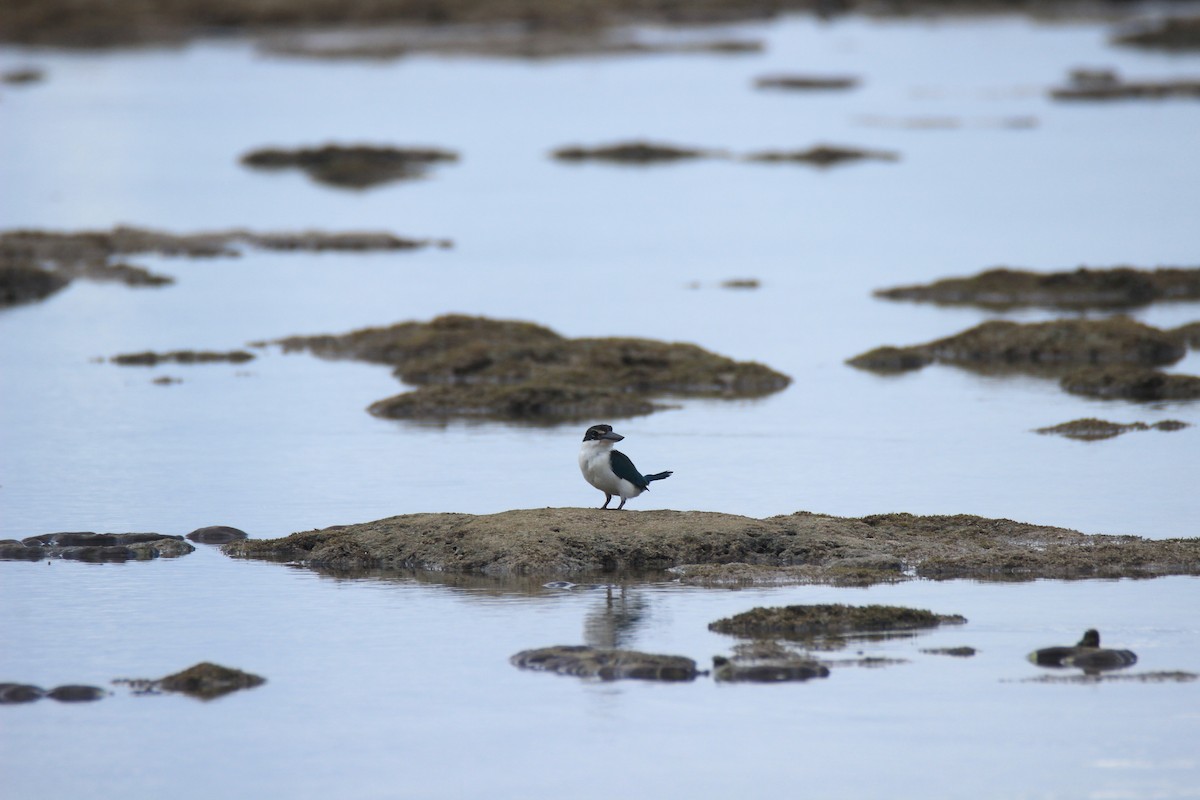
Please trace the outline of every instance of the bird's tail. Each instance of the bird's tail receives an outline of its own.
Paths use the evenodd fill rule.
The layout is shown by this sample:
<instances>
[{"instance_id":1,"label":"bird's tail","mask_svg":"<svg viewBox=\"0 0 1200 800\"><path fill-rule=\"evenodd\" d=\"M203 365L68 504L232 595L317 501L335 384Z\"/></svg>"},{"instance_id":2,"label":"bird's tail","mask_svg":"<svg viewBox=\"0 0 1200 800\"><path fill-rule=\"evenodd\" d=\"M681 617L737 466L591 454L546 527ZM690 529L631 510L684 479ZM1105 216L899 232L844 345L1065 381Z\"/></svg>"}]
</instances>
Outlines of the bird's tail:
<instances>
[{"instance_id":1,"label":"bird's tail","mask_svg":"<svg viewBox=\"0 0 1200 800\"><path fill-rule=\"evenodd\" d=\"M666 478L673 474L673 471L665 471L655 474L645 475L644 477L647 483L658 480L661 480Z\"/></svg>"}]
</instances>

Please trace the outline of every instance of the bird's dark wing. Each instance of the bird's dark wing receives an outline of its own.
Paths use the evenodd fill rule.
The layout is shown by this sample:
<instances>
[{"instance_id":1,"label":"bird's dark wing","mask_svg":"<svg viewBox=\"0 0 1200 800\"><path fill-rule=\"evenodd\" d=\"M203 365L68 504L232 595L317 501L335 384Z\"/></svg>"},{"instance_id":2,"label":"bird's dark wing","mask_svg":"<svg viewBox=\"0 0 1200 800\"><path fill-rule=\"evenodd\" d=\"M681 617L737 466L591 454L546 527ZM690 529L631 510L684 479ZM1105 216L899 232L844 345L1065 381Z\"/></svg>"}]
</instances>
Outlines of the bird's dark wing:
<instances>
[{"instance_id":1,"label":"bird's dark wing","mask_svg":"<svg viewBox=\"0 0 1200 800\"><path fill-rule=\"evenodd\" d=\"M628 481L637 487L643 489L647 487L648 483L645 478L635 467L629 458L624 454L616 450L611 451L610 461L612 469L617 476Z\"/></svg>"}]
</instances>

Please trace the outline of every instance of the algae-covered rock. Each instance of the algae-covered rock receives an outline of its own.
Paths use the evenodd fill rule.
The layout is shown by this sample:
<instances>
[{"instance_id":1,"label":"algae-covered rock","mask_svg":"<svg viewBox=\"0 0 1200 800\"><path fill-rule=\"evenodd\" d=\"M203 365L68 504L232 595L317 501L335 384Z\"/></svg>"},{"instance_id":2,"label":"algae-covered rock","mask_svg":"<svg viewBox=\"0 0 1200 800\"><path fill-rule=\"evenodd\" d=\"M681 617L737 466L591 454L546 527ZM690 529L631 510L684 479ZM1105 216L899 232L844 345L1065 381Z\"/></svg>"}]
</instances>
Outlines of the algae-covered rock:
<instances>
[{"instance_id":1,"label":"algae-covered rock","mask_svg":"<svg viewBox=\"0 0 1200 800\"><path fill-rule=\"evenodd\" d=\"M745 658L736 655L732 658L713 656L713 678L720 682L772 683L804 681L814 678L824 678L830 675L828 667L814 660L798 656L792 656L765 658Z\"/></svg>"},{"instance_id":2,"label":"algae-covered rock","mask_svg":"<svg viewBox=\"0 0 1200 800\"><path fill-rule=\"evenodd\" d=\"M213 699L241 689L252 688L265 683L265 679L260 676L208 662L202 662L177 673L169 675L156 681L156 688L163 691L178 692L203 700Z\"/></svg>"},{"instance_id":3,"label":"algae-covered rock","mask_svg":"<svg viewBox=\"0 0 1200 800\"><path fill-rule=\"evenodd\" d=\"M953 336L914 346L877 348L847 361L850 365L869 370L892 371L917 368L934 362L985 370L1017 371L1045 375L1061 375L1078 367L1100 365L1132 365L1155 366L1173 363L1185 355L1186 348L1178 335L1123 317L1104 319L1068 319L1031 323L1022 323L1000 320L989 321Z\"/></svg>"},{"instance_id":4,"label":"algae-covered rock","mask_svg":"<svg viewBox=\"0 0 1200 800\"><path fill-rule=\"evenodd\" d=\"M1110 364L1105 366L1085 368L1073 371L1063 377L1059 383L1069 393L1102 399L1123 399L1139 401L1189 400L1200 399L1200 377L1189 375L1165 373L1159 370L1125 364Z\"/></svg>"},{"instance_id":5,"label":"algae-covered rock","mask_svg":"<svg viewBox=\"0 0 1200 800\"><path fill-rule=\"evenodd\" d=\"M405 322L385 328L371 328L340 335L292 337L275 342L287 350L308 350L321 357L353 359L392 365L398 378L419 388L414 391L374 403L369 410L378 416L401 419L490 419L554 422L629 417L666 407L653 399L659 396L750 398L785 389L791 379L759 363L734 361L689 344L622 338L600 339L568 339L533 323L451 315L424 322Z\"/></svg>"},{"instance_id":6,"label":"algae-covered rock","mask_svg":"<svg viewBox=\"0 0 1200 800\"><path fill-rule=\"evenodd\" d=\"M712 150L641 141L632 141L592 147L578 145L564 146L553 151L552 156L558 160L575 162L584 161L602 161L635 164L646 164L658 162L669 162L717 156L722 154Z\"/></svg>"},{"instance_id":7,"label":"algae-covered rock","mask_svg":"<svg viewBox=\"0 0 1200 800\"><path fill-rule=\"evenodd\" d=\"M871 150L853 147L826 145L817 145L811 148L800 150L775 150L754 152L743 157L748 161L766 163L801 163L824 167L851 161L868 160L895 161L899 160L899 154L891 151Z\"/></svg>"},{"instance_id":8,"label":"algae-covered rock","mask_svg":"<svg viewBox=\"0 0 1200 800\"><path fill-rule=\"evenodd\" d=\"M340 188L364 188L388 182L424 178L435 163L458 161L458 153L434 148L404 148L360 145L348 146L329 144L316 148L263 148L246 153L240 161L246 166L261 169L300 168L315 181Z\"/></svg>"},{"instance_id":9,"label":"algae-covered rock","mask_svg":"<svg viewBox=\"0 0 1200 800\"><path fill-rule=\"evenodd\" d=\"M43 299L66 286L69 281L62 276L30 264L19 263L0 261L0 307L9 306Z\"/></svg>"},{"instance_id":10,"label":"algae-covered rock","mask_svg":"<svg viewBox=\"0 0 1200 800\"><path fill-rule=\"evenodd\" d=\"M1112 39L1115 44L1174 51L1193 50L1200 49L1200 16L1172 15L1137 23L1118 32Z\"/></svg>"},{"instance_id":11,"label":"algae-covered rock","mask_svg":"<svg viewBox=\"0 0 1200 800\"><path fill-rule=\"evenodd\" d=\"M1069 76L1067 84L1050 90L1050 96L1056 100L1079 101L1108 101L1129 99L1200 98L1200 79L1176 78L1129 80L1120 77L1115 70L1075 70Z\"/></svg>"},{"instance_id":12,"label":"algae-covered rock","mask_svg":"<svg viewBox=\"0 0 1200 800\"><path fill-rule=\"evenodd\" d=\"M194 551L194 547L179 536L151 533L134 533L104 534L89 532L61 532L28 537L18 542L11 540L0 542L0 560L26 560L33 561L51 558L96 562L122 562L132 560L148 560L161 557L169 558L182 556Z\"/></svg>"},{"instance_id":13,"label":"algae-covered rock","mask_svg":"<svg viewBox=\"0 0 1200 800\"><path fill-rule=\"evenodd\" d=\"M217 525L219 526L208 526L197 529L186 535L186 539L195 542L205 544L224 544L234 541L247 538L247 533L234 527Z\"/></svg>"},{"instance_id":14,"label":"algae-covered rock","mask_svg":"<svg viewBox=\"0 0 1200 800\"><path fill-rule=\"evenodd\" d=\"M674 682L693 681L699 673L694 660L682 656L650 654L627 650L594 648L590 646L556 646L522 651L511 657L510 662L519 668L608 681L623 679L635 679Z\"/></svg>"},{"instance_id":15,"label":"algae-covered rock","mask_svg":"<svg viewBox=\"0 0 1200 800\"><path fill-rule=\"evenodd\" d=\"M851 606L840 604L818 604L765 608L758 608L710 623L709 630L745 638L776 638L803 640L831 637L840 638L866 636L875 634L933 628L943 624L961 624L967 620L959 615L939 615L927 610L883 605Z\"/></svg>"},{"instance_id":16,"label":"algae-covered rock","mask_svg":"<svg viewBox=\"0 0 1200 800\"><path fill-rule=\"evenodd\" d=\"M1089 441L1109 439L1130 431L1145 431L1149 430L1174 431L1188 427L1188 424L1177 420L1165 420L1152 424L1137 422L1124 424L1093 418L1083 418L1052 426L1035 429L1036 433L1058 435L1069 438Z\"/></svg>"},{"instance_id":17,"label":"algae-covered rock","mask_svg":"<svg viewBox=\"0 0 1200 800\"><path fill-rule=\"evenodd\" d=\"M1177 328L1172 329L1171 333L1178 336L1188 347L1200 349L1200 322L1193 322L1181 326Z\"/></svg>"},{"instance_id":18,"label":"algae-covered rock","mask_svg":"<svg viewBox=\"0 0 1200 800\"><path fill-rule=\"evenodd\" d=\"M200 364L221 362L234 363L243 363L254 358L252 353L240 350L224 352L186 350L157 353L150 351L126 354L119 354L109 359L112 363L125 366L155 366L162 363L191 364Z\"/></svg>"},{"instance_id":19,"label":"algae-covered rock","mask_svg":"<svg viewBox=\"0 0 1200 800\"><path fill-rule=\"evenodd\" d=\"M798 568L775 575L780 583L830 583L843 578L846 563L868 558L872 564L901 564L903 570L865 569L860 574L862 584L922 577L1027 580L1039 578L1144 577L1172 574L1200 574L1200 538L1149 540L1133 536L1087 535L1067 529L965 515L920 517L906 514L888 514L855 519L803 513L760 519L708 512L644 511L613 514L596 509L544 508L480 515L441 513L403 515L365 523L296 533L279 539L235 541L222 547L230 556L302 563L312 567L339 569L413 569L493 575L565 576L603 572L646 573L684 565L735 564Z\"/></svg>"},{"instance_id":20,"label":"algae-covered rock","mask_svg":"<svg viewBox=\"0 0 1200 800\"><path fill-rule=\"evenodd\" d=\"M1045 273L1006 268L994 268L969 277L945 278L929 284L903 286L875 291L875 295L889 299L909 300L947 305L970 305L993 309L1006 309L1029 306L1071 309L1139 307L1158 301L1200 299L1200 267L1161 267L1151 270L1122 266L1107 268L1080 267L1072 271Z\"/></svg>"}]
</instances>

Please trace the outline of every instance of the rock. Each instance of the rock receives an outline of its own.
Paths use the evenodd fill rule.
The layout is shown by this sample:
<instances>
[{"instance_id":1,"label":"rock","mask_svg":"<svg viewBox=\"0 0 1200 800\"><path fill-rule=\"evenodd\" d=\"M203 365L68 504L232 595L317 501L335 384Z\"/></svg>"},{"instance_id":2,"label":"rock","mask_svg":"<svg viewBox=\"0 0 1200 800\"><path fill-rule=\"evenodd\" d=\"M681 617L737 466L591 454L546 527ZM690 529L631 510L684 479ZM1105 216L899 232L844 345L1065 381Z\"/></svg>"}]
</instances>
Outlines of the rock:
<instances>
[{"instance_id":1,"label":"rock","mask_svg":"<svg viewBox=\"0 0 1200 800\"><path fill-rule=\"evenodd\" d=\"M69 281L64 277L32 265L0 262L0 307L9 306L43 299L63 288Z\"/></svg>"},{"instance_id":2,"label":"rock","mask_svg":"<svg viewBox=\"0 0 1200 800\"><path fill-rule=\"evenodd\" d=\"M39 687L25 684L9 683L0 683L0 705L7 704L22 704L38 700L45 696L45 691Z\"/></svg>"},{"instance_id":3,"label":"rock","mask_svg":"<svg viewBox=\"0 0 1200 800\"><path fill-rule=\"evenodd\" d=\"M744 159L752 162L775 163L804 163L825 167L849 161L866 160L899 161L899 154L890 151L868 150L859 148L824 145L818 145L805 150L785 151L762 151L745 155Z\"/></svg>"},{"instance_id":4,"label":"rock","mask_svg":"<svg viewBox=\"0 0 1200 800\"><path fill-rule=\"evenodd\" d=\"M104 698L109 694L107 690L99 687L84 685L63 685L49 691L46 696L61 702L90 702Z\"/></svg>"},{"instance_id":5,"label":"rock","mask_svg":"<svg viewBox=\"0 0 1200 800\"><path fill-rule=\"evenodd\" d=\"M248 534L239 529L227 526L218 525L199 528L188 534L185 538L191 541L204 544L225 544L233 541L247 538Z\"/></svg>"},{"instance_id":6,"label":"rock","mask_svg":"<svg viewBox=\"0 0 1200 800\"><path fill-rule=\"evenodd\" d=\"M607 681L623 679L635 679L675 682L695 680L698 674L694 660L681 656L648 654L629 650L610 650L584 646L556 646L518 652L509 661L518 668Z\"/></svg>"},{"instance_id":7,"label":"rock","mask_svg":"<svg viewBox=\"0 0 1200 800\"><path fill-rule=\"evenodd\" d=\"M851 606L840 604L819 604L755 609L711 623L708 627L711 631L747 638L778 638L796 640L859 637L891 632L933 628L943 624L961 624L967 621L959 615L941 615L925 610L883 605Z\"/></svg>"},{"instance_id":8,"label":"rock","mask_svg":"<svg viewBox=\"0 0 1200 800\"><path fill-rule=\"evenodd\" d=\"M1179 337L1189 348L1200 349L1200 322L1193 322L1181 326L1170 331L1170 332Z\"/></svg>"},{"instance_id":9,"label":"rock","mask_svg":"<svg viewBox=\"0 0 1200 800\"><path fill-rule=\"evenodd\" d=\"M1060 384L1067 392L1102 399L1124 399L1140 401L1187 400L1200 399L1200 377L1178 374L1170 374L1144 367L1121 364L1110 364L1105 366L1080 369L1069 373L1061 379Z\"/></svg>"},{"instance_id":10,"label":"rock","mask_svg":"<svg viewBox=\"0 0 1200 800\"><path fill-rule=\"evenodd\" d=\"M1114 44L1179 51L1200 49L1200 16L1172 16L1160 17L1149 22L1142 22L1117 33L1112 39Z\"/></svg>"},{"instance_id":11,"label":"rock","mask_svg":"<svg viewBox=\"0 0 1200 800\"><path fill-rule=\"evenodd\" d=\"M1127 81L1119 77L1114 70L1078 70L1071 73L1067 85L1051 89L1050 95L1053 99L1074 101L1087 100L1155 99L1181 97L1190 98L1200 98L1200 79L1170 79Z\"/></svg>"},{"instance_id":12,"label":"rock","mask_svg":"<svg viewBox=\"0 0 1200 800\"><path fill-rule=\"evenodd\" d=\"M1116 309L1137 307L1160 301L1200 299L1200 267L1161 267L1151 270L1120 266L1107 268L1080 267L1072 271L1042 273L1006 268L994 268L967 278L947 278L929 284L904 286L875 291L875 296L897 300L909 300L947 305L968 305L1001 310L1024 307L1041 307L1071 309Z\"/></svg>"},{"instance_id":13,"label":"rock","mask_svg":"<svg viewBox=\"0 0 1200 800\"><path fill-rule=\"evenodd\" d=\"M734 361L692 345L639 339L567 339L546 328L531 323L449 315L426 322L404 322L385 328L369 328L338 336L291 337L274 342L288 351L304 349L323 357L361 360L393 366L397 377L418 389L374 403L368 410L379 417L407 419L489 419L557 422L629 417L668 407L653 400L657 396L748 398L766 395L785 388L791 379L759 363Z\"/></svg>"},{"instance_id":14,"label":"rock","mask_svg":"<svg viewBox=\"0 0 1200 800\"><path fill-rule=\"evenodd\" d=\"M755 87L761 89L776 89L797 91L830 90L839 90L855 88L860 84L859 78L852 76L827 76L783 74L763 76L755 79Z\"/></svg>"},{"instance_id":15,"label":"rock","mask_svg":"<svg viewBox=\"0 0 1200 800\"><path fill-rule=\"evenodd\" d=\"M34 67L24 67L20 68L12 69L0 73L0 82L11 85L25 85L42 82L45 77L45 73L42 69Z\"/></svg>"},{"instance_id":16,"label":"rock","mask_svg":"<svg viewBox=\"0 0 1200 800\"><path fill-rule=\"evenodd\" d=\"M657 162L669 162L718 156L723 155L717 151L640 141L632 141L594 147L587 147L575 145L558 148L551 153L555 159L566 161L583 161L594 160L638 164L645 164Z\"/></svg>"},{"instance_id":17,"label":"rock","mask_svg":"<svg viewBox=\"0 0 1200 800\"><path fill-rule=\"evenodd\" d=\"M954 336L915 346L878 348L846 361L852 366L877 371L894 371L917 368L934 362L984 370L1016 371L1042 375L1062 375L1078 367L1098 365L1132 365L1155 366L1173 363L1185 356L1186 350L1178 335L1122 317L1102 319L1066 319L1034 323L1020 323L1000 320L988 321Z\"/></svg>"},{"instance_id":18,"label":"rock","mask_svg":"<svg viewBox=\"0 0 1200 800\"><path fill-rule=\"evenodd\" d=\"M762 285L758 279L750 278L740 278L738 279L729 279L721 282L721 288L730 289L758 289Z\"/></svg>"},{"instance_id":19,"label":"rock","mask_svg":"<svg viewBox=\"0 0 1200 800\"><path fill-rule=\"evenodd\" d=\"M450 151L428 148L404 148L360 145L348 146L330 144L317 148L299 148L295 149L267 148L251 151L242 157L241 162L245 166L262 169L300 168L317 182L341 188L365 188L394 181L417 179L426 177L432 165L441 162L458 161L458 154Z\"/></svg>"},{"instance_id":20,"label":"rock","mask_svg":"<svg viewBox=\"0 0 1200 800\"><path fill-rule=\"evenodd\" d=\"M1124 424L1093 418L1084 418L1052 426L1035 429L1037 433L1061 435L1068 438L1083 440L1099 440L1111 438L1130 431L1144 431L1154 429L1164 431L1175 431L1187 427L1189 424L1176 420L1166 420L1150 425L1140 422Z\"/></svg>"},{"instance_id":21,"label":"rock","mask_svg":"<svg viewBox=\"0 0 1200 800\"><path fill-rule=\"evenodd\" d=\"M957 646L959 647L925 648L920 650L921 653L937 655L945 655L955 657L973 657L977 652L974 647L966 646Z\"/></svg>"},{"instance_id":22,"label":"rock","mask_svg":"<svg viewBox=\"0 0 1200 800\"><path fill-rule=\"evenodd\" d=\"M101 534L90 532L61 532L29 537L18 543L8 540L0 543L0 560L39 560L51 558L97 562L121 562L131 560L147 560L159 557L178 557L192 552L195 548L180 537L154 533Z\"/></svg>"},{"instance_id":23,"label":"rock","mask_svg":"<svg viewBox=\"0 0 1200 800\"><path fill-rule=\"evenodd\" d=\"M1040 675L1036 677L1024 679L1020 682L1031 683L1070 684L1090 684L1114 682L1149 683L1189 683L1200 679L1200 674L1183 671L1158 671L1122 674L1109 671L1086 671L1080 674L1062 675Z\"/></svg>"},{"instance_id":24,"label":"rock","mask_svg":"<svg viewBox=\"0 0 1200 800\"><path fill-rule=\"evenodd\" d=\"M1136 663L1138 657L1133 652L1126 650L1105 649L1100 647L1100 635L1096 629L1088 629L1076 646L1059 646L1040 649L1029 654L1028 659L1037 666L1056 667L1076 667L1090 673L1106 670L1125 668Z\"/></svg>"},{"instance_id":25,"label":"rock","mask_svg":"<svg viewBox=\"0 0 1200 800\"><path fill-rule=\"evenodd\" d=\"M714 679L721 682L738 682L771 683L799 681L828 677L829 669L818 662L799 658L776 660L762 660L749 663L716 655L713 659L714 666L713 673Z\"/></svg>"},{"instance_id":26,"label":"rock","mask_svg":"<svg viewBox=\"0 0 1200 800\"><path fill-rule=\"evenodd\" d=\"M207 662L202 662L180 672L164 677L155 682L158 689L186 694L199 699L206 700L217 698L241 689L252 688L265 683L265 679L253 674Z\"/></svg>"},{"instance_id":27,"label":"rock","mask_svg":"<svg viewBox=\"0 0 1200 800\"><path fill-rule=\"evenodd\" d=\"M775 582L828 583L842 579L844 559L872 557L874 563L902 563L904 571L862 570L861 584L914 578L1006 580L1135 577L1200 574L1200 538L1152 540L1131 536L1087 535L1066 529L964 515L920 517L901 513L851 519L804 513L760 519L708 512L642 511L611 512L597 509L547 508L478 515L443 513L403 515L377 521L298 533L278 539L236 541L222 547L230 556L290 562L336 570L415 569L451 573L563 577L588 573L649 572L696 564L745 564L794 568Z\"/></svg>"},{"instance_id":28,"label":"rock","mask_svg":"<svg viewBox=\"0 0 1200 800\"><path fill-rule=\"evenodd\" d=\"M127 354L120 354L112 357L108 360L115 364L126 366L155 366L162 363L193 364L224 362L237 364L252 360L255 356L251 353L239 350L226 352L198 351L187 350L158 353L149 351Z\"/></svg>"}]
</instances>

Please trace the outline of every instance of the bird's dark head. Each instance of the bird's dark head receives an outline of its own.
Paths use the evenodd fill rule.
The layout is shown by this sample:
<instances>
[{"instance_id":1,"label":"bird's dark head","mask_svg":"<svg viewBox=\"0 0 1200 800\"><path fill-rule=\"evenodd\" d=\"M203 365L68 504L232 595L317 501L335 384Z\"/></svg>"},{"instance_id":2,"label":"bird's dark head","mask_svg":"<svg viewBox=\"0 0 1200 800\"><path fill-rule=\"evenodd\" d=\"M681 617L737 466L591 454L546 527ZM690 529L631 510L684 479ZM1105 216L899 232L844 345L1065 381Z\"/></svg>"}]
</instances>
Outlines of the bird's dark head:
<instances>
[{"instance_id":1,"label":"bird's dark head","mask_svg":"<svg viewBox=\"0 0 1200 800\"><path fill-rule=\"evenodd\" d=\"M623 440L624 437L614 432L611 425L601 424L588 428L583 439L584 442L591 441L608 441L617 442Z\"/></svg>"},{"instance_id":2,"label":"bird's dark head","mask_svg":"<svg viewBox=\"0 0 1200 800\"><path fill-rule=\"evenodd\" d=\"M1096 629L1087 629L1078 644L1081 647L1100 647L1100 635Z\"/></svg>"}]
</instances>

